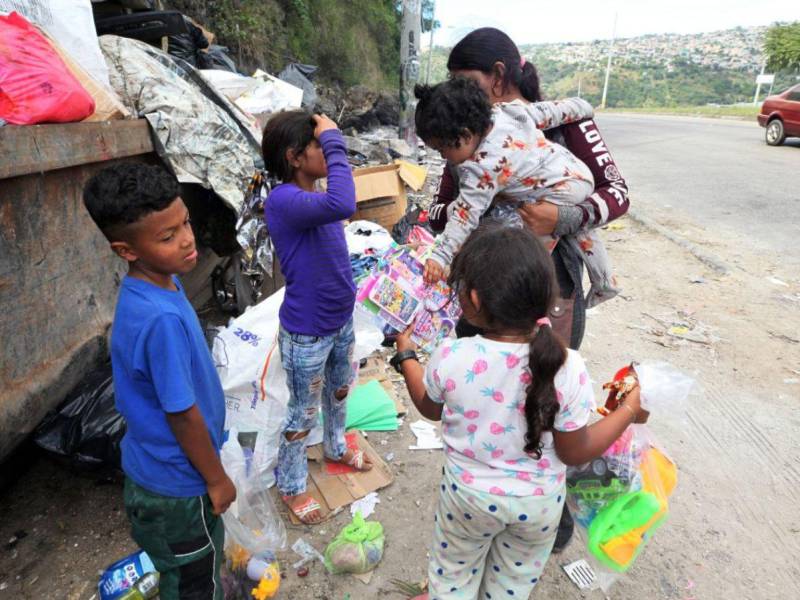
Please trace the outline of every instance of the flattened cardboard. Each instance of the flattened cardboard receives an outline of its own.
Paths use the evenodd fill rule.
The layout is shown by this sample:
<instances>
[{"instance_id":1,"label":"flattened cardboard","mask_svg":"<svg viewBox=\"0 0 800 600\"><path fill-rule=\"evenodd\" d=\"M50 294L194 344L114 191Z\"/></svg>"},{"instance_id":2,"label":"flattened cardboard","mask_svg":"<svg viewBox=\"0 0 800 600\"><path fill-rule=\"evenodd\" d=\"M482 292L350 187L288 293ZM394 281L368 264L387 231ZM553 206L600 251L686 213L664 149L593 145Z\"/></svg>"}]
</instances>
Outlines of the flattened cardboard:
<instances>
[{"instance_id":1,"label":"flattened cardboard","mask_svg":"<svg viewBox=\"0 0 800 600\"><path fill-rule=\"evenodd\" d=\"M308 448L308 478L307 493L319 502L322 508L323 523L344 507L372 492L390 485L394 479L394 475L381 457L369 444L359 431L357 435L358 446L371 460L373 467L370 471L339 475L328 475L325 469L322 444ZM289 517L293 524L301 523L290 510Z\"/></svg>"}]
</instances>

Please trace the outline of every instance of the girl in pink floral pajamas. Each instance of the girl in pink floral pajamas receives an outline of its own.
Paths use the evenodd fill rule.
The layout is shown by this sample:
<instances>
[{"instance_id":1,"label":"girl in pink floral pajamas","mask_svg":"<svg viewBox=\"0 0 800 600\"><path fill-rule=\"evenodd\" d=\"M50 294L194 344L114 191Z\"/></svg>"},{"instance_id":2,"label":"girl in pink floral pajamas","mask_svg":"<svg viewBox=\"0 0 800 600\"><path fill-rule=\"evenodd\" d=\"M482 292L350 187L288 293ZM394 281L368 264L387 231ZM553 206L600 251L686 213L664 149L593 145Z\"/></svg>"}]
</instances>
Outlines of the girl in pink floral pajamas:
<instances>
[{"instance_id":1,"label":"girl in pink floral pajamas","mask_svg":"<svg viewBox=\"0 0 800 600\"><path fill-rule=\"evenodd\" d=\"M458 293L465 318L484 334L445 342L436 349L424 371L416 359L408 332L397 339L398 362L414 403L425 418L442 421L446 458L435 521L428 573L430 599L527 597L539 579L552 549L565 496L566 465L582 464L602 454L632 422L647 420L640 408L638 387L612 415L592 425L587 424L594 402L590 380L582 357L575 351L566 349L552 332L546 316L556 289L551 259L529 230L489 226L472 233L454 260L449 282Z\"/></svg>"}]
</instances>

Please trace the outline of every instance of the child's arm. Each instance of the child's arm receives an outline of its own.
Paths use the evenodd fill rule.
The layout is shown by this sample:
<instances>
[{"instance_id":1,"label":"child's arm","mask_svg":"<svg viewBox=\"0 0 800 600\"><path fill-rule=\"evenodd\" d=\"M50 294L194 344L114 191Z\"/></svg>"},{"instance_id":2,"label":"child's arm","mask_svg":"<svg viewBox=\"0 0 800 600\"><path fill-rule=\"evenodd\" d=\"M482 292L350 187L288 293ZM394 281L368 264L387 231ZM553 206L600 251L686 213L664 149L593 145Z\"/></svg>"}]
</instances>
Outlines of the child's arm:
<instances>
[{"instance_id":1,"label":"child's arm","mask_svg":"<svg viewBox=\"0 0 800 600\"><path fill-rule=\"evenodd\" d=\"M424 380L424 369L418 360L408 359L402 362L400 366L409 394L415 406L422 416L433 421L440 421L442 416L442 404L434 402L428 395ZM409 350L416 350L416 345L409 339L414 326L413 323L406 331L396 337L396 345L398 353Z\"/></svg>"},{"instance_id":2,"label":"child's arm","mask_svg":"<svg viewBox=\"0 0 800 600\"><path fill-rule=\"evenodd\" d=\"M592 106L587 102L580 98L569 98L567 99L553 102L547 101L532 103L528 105L529 109L538 129L543 130L550 129L578 121L593 118L594 114Z\"/></svg>"},{"instance_id":3,"label":"child's arm","mask_svg":"<svg viewBox=\"0 0 800 600\"><path fill-rule=\"evenodd\" d=\"M166 414L167 421L179 444L191 463L198 471L206 482L209 497L213 507L214 514L219 515L225 512L236 497L236 489L224 470L218 455L211 442L204 418L197 406L193 406L185 411Z\"/></svg>"},{"instance_id":4,"label":"child's arm","mask_svg":"<svg viewBox=\"0 0 800 600\"><path fill-rule=\"evenodd\" d=\"M495 196L503 188L497 178L503 172L496 172L494 168L500 156L490 154L477 161L471 158L459 166L459 194L454 203L453 209L442 234L438 237L426 266L425 278L427 283L434 283L441 279L444 267L450 264L454 256L469 236L478 226L481 218L489 208Z\"/></svg>"},{"instance_id":5,"label":"child's arm","mask_svg":"<svg viewBox=\"0 0 800 600\"><path fill-rule=\"evenodd\" d=\"M215 514L222 514L236 497L235 487L225 473L217 452L212 443L207 424L196 403L190 362L191 345L183 323L177 315L164 314L157 317L146 326L143 343L140 347L143 376L151 381L168 424L183 452L205 481Z\"/></svg>"},{"instance_id":6,"label":"child's arm","mask_svg":"<svg viewBox=\"0 0 800 600\"><path fill-rule=\"evenodd\" d=\"M640 390L638 386L630 392L624 402L613 412L594 424L572 431L560 431L554 429L553 433L556 453L561 461L568 465L578 465L588 462L601 455L620 437L627 427L633 423L644 423L649 415L641 409L640 398Z\"/></svg>"},{"instance_id":7,"label":"child's arm","mask_svg":"<svg viewBox=\"0 0 800 600\"><path fill-rule=\"evenodd\" d=\"M288 223L299 230L344 220L349 218L356 212L355 186L351 169L347 159L345 142L340 131L336 127L335 123L329 119L315 115L317 122L316 136L322 147L327 167L327 191L323 193L309 192L297 189L287 202L282 203L282 217Z\"/></svg>"}]
</instances>

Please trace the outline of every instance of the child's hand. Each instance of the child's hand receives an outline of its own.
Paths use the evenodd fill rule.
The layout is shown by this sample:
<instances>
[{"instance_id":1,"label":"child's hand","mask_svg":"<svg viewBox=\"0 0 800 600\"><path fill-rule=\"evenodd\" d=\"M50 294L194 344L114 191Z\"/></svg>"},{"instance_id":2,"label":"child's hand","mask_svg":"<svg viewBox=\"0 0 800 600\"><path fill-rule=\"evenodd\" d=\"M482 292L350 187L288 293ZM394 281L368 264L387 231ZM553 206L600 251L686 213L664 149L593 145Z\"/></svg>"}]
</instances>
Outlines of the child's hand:
<instances>
[{"instance_id":1,"label":"child's hand","mask_svg":"<svg viewBox=\"0 0 800 600\"><path fill-rule=\"evenodd\" d=\"M314 114L312 118L315 121L316 125L314 132L314 138L319 139L322 133L328 130L339 129L336 123L328 117L324 115Z\"/></svg>"},{"instance_id":2,"label":"child's hand","mask_svg":"<svg viewBox=\"0 0 800 600\"><path fill-rule=\"evenodd\" d=\"M425 283L432 285L443 279L444 279L444 268L436 261L430 258L426 260L423 276Z\"/></svg>"},{"instance_id":3,"label":"child's hand","mask_svg":"<svg viewBox=\"0 0 800 600\"><path fill-rule=\"evenodd\" d=\"M218 516L222 514L228 509L230 505L236 498L236 489L229 477L225 475L224 479L217 483L207 485L207 490L212 506L214 514Z\"/></svg>"},{"instance_id":4,"label":"child's hand","mask_svg":"<svg viewBox=\"0 0 800 600\"><path fill-rule=\"evenodd\" d=\"M641 407L641 389L639 385L636 385L631 391L627 393L625 398L619 408L622 408L622 404L623 404L632 411L635 417L634 423L642 424L647 422L650 413Z\"/></svg>"},{"instance_id":5,"label":"child's hand","mask_svg":"<svg viewBox=\"0 0 800 600\"><path fill-rule=\"evenodd\" d=\"M396 348L398 352L409 350L417 350L417 345L411 340L411 336L416 325L416 318L402 333L398 334L395 340Z\"/></svg>"}]
</instances>

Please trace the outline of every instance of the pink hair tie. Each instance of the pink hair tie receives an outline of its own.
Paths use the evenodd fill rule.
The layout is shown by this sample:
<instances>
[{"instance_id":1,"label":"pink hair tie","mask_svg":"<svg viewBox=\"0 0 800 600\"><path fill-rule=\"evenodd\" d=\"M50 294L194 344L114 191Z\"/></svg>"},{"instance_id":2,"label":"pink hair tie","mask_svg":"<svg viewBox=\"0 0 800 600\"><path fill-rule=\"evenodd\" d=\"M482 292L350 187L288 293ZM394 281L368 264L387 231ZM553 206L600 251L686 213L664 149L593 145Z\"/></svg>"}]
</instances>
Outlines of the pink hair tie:
<instances>
[{"instance_id":1,"label":"pink hair tie","mask_svg":"<svg viewBox=\"0 0 800 600\"><path fill-rule=\"evenodd\" d=\"M522 69L526 63L526 58L521 56L520 61L520 68Z\"/></svg>"},{"instance_id":2,"label":"pink hair tie","mask_svg":"<svg viewBox=\"0 0 800 600\"><path fill-rule=\"evenodd\" d=\"M551 320L547 317L542 317L536 321L536 325L540 327L544 326L551 327L552 327Z\"/></svg>"}]
</instances>

